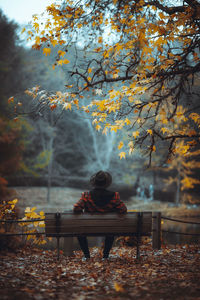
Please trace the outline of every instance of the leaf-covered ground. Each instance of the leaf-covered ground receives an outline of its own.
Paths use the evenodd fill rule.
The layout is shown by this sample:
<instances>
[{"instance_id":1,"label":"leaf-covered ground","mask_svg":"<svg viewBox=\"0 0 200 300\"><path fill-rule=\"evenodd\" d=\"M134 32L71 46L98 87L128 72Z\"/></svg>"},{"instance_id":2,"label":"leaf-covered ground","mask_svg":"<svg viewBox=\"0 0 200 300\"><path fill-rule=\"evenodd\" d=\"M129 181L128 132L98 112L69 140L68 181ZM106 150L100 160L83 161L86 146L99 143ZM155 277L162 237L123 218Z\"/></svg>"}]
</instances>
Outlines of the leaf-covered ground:
<instances>
[{"instance_id":1,"label":"leaf-covered ground","mask_svg":"<svg viewBox=\"0 0 200 300\"><path fill-rule=\"evenodd\" d=\"M0 299L34 299L38 300L43 299L70 299L74 300L93 299L104 299L108 300L115 299L181 299L200 299L200 251L198 246L165 246L160 250L152 250L151 245L148 244L141 246L141 257L139 261L136 261L136 249L129 247L113 247L109 261L102 261L101 256L100 249L94 247L91 251L92 258L88 261L83 261L81 252L77 251L73 257L65 257L62 253L59 263L56 259L56 252L30 248L22 249L14 253L8 252L0 253Z\"/></svg>"}]
</instances>

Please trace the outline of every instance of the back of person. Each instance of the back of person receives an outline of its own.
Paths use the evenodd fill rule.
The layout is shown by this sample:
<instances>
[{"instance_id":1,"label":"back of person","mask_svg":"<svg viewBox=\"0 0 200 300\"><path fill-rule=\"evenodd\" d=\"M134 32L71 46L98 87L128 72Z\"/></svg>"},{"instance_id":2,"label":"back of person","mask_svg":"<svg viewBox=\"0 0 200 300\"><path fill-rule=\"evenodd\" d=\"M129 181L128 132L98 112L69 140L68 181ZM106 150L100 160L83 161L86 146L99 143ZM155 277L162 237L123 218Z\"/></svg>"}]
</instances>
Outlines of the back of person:
<instances>
[{"instance_id":1,"label":"back of person","mask_svg":"<svg viewBox=\"0 0 200 300\"><path fill-rule=\"evenodd\" d=\"M126 207L122 201L120 199L119 193L106 190L107 189L100 189L96 188L88 192L86 192L82 193L82 197L81 198L74 206L74 212L78 213L80 212L95 213L93 212L102 213L111 213L115 212L120 213L124 213L127 211Z\"/></svg>"},{"instance_id":2,"label":"back of person","mask_svg":"<svg viewBox=\"0 0 200 300\"><path fill-rule=\"evenodd\" d=\"M120 196L118 192L113 192L106 189L112 182L112 176L107 172L99 171L91 177L90 182L93 187L94 187L91 191L87 192L83 192L81 197L79 201L75 204L73 209L74 213L84 213L82 212L91 213L115 213L113 212L120 213L126 213L127 209L124 203L120 200ZM85 255L86 259L90 257L88 245L87 238L83 236L79 236L78 238L80 246ZM111 249L114 240L114 236L107 236L105 240L104 254L104 258L108 258L110 249Z\"/></svg>"}]
</instances>

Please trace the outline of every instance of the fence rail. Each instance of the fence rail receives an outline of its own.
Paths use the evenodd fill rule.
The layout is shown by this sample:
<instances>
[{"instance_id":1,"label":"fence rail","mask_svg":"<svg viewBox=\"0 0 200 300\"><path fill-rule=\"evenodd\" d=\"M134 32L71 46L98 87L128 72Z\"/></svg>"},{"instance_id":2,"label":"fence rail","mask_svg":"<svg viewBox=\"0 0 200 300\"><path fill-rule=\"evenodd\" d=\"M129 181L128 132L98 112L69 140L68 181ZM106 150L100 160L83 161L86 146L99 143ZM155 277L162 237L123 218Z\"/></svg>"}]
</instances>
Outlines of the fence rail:
<instances>
[{"instance_id":1,"label":"fence rail","mask_svg":"<svg viewBox=\"0 0 200 300\"><path fill-rule=\"evenodd\" d=\"M27 223L36 222L40 222L45 220L45 218L43 219L38 219L24 220L19 219L17 220L0 220L0 223Z\"/></svg>"},{"instance_id":2,"label":"fence rail","mask_svg":"<svg viewBox=\"0 0 200 300\"><path fill-rule=\"evenodd\" d=\"M30 223L41 222L45 220L45 217L44 219L36 218L38 219L34 218L36 219L26 220L17 219L15 220L2 220L1 218L0 223L2 223L4 225L16 223ZM13 233L7 232L5 233L0 233L0 237L4 237L19 236L30 236L30 235L34 236L45 235L45 232L38 232L32 233L34 232L27 233L29 232L25 233L24 232L18 233ZM6 226L5 225L5 230L7 230ZM22 228L21 228L22 230L24 229Z\"/></svg>"},{"instance_id":3,"label":"fence rail","mask_svg":"<svg viewBox=\"0 0 200 300\"><path fill-rule=\"evenodd\" d=\"M36 236L41 235L45 235L45 232L38 232L34 233L6 233L0 234L0 238L2 236L6 236L4 237L9 236L27 236L31 235Z\"/></svg>"},{"instance_id":4,"label":"fence rail","mask_svg":"<svg viewBox=\"0 0 200 300\"><path fill-rule=\"evenodd\" d=\"M191 236L200 236L200 234L196 233L191 233L179 232L164 230L162 230L162 232L176 234L184 235Z\"/></svg>"},{"instance_id":5,"label":"fence rail","mask_svg":"<svg viewBox=\"0 0 200 300\"><path fill-rule=\"evenodd\" d=\"M170 221L183 223L190 224L200 225L200 222L197 222L187 221L175 219L163 216L161 216L162 219L169 220Z\"/></svg>"}]
</instances>

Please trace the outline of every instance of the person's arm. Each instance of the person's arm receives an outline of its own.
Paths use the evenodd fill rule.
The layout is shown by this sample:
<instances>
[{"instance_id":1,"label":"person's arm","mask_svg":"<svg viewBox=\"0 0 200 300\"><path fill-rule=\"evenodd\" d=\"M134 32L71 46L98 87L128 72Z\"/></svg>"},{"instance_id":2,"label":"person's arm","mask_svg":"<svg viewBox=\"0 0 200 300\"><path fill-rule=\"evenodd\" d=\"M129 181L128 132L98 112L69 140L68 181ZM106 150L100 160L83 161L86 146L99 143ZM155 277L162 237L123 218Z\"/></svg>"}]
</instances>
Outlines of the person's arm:
<instances>
[{"instance_id":1,"label":"person's arm","mask_svg":"<svg viewBox=\"0 0 200 300\"><path fill-rule=\"evenodd\" d=\"M125 213L127 212L127 208L125 204L124 205L123 201L120 200L120 196L118 192L115 192L115 196L114 199L116 212L121 213Z\"/></svg>"},{"instance_id":2,"label":"person's arm","mask_svg":"<svg viewBox=\"0 0 200 300\"><path fill-rule=\"evenodd\" d=\"M73 212L76 213L82 213L84 211L85 205L85 200L84 202L85 197L85 193L82 193L82 195L79 201L75 204L74 203Z\"/></svg>"}]
</instances>

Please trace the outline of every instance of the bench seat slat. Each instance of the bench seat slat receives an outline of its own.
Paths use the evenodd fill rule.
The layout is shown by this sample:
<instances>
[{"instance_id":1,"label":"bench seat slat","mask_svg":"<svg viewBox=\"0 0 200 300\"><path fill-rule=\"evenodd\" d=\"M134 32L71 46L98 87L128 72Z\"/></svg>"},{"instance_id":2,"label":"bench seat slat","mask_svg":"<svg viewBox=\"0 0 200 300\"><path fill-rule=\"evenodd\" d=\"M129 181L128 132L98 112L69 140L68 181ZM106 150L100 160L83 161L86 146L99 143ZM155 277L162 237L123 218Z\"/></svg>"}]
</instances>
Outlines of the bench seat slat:
<instances>
[{"instance_id":1,"label":"bench seat slat","mask_svg":"<svg viewBox=\"0 0 200 300\"><path fill-rule=\"evenodd\" d=\"M67 219L71 220L78 219L88 219L92 220L92 219L96 220L101 219L99 220L106 219L117 219L121 220L128 219L137 219L137 212L130 212L126 214L123 214L110 213L106 214L90 214L86 213L82 214L66 213L62 213L61 216L62 219ZM55 219L55 214L53 213L46 213L45 216L46 220L50 220ZM152 217L152 213L150 212L143 212L143 218L150 218Z\"/></svg>"},{"instance_id":2,"label":"bench seat slat","mask_svg":"<svg viewBox=\"0 0 200 300\"><path fill-rule=\"evenodd\" d=\"M100 236L104 237L106 235L123 236L137 236L137 233L133 232L112 232L104 233L106 232L92 233L79 233L75 232L73 233L59 233L61 234L53 233L55 234L51 233L45 235L48 237L74 237L82 235L83 236ZM147 232L145 232L141 234L143 235L141 236L151 236L151 233Z\"/></svg>"},{"instance_id":3,"label":"bench seat slat","mask_svg":"<svg viewBox=\"0 0 200 300\"><path fill-rule=\"evenodd\" d=\"M137 226L137 220L124 220L123 222L118 220L78 220L80 221L75 220L71 221L67 220L61 220L60 223L60 228L64 227L77 226L101 226L121 226L119 225L126 226ZM56 222L54 221L46 221L46 226L50 227L54 227L56 226ZM147 220L143 220L143 225L151 225L151 221Z\"/></svg>"},{"instance_id":4,"label":"bench seat slat","mask_svg":"<svg viewBox=\"0 0 200 300\"><path fill-rule=\"evenodd\" d=\"M138 212L121 215L117 214L82 214L64 213L60 214L59 221L56 221L55 214L52 213L46 214L45 226L46 236L55 236L59 233L60 236L71 236L80 234L97 235L104 234L102 235L109 234L122 235L135 234L137 233L138 219ZM150 235L152 228L152 212L144 212L142 218L142 225L139 232L143 235Z\"/></svg>"},{"instance_id":5,"label":"bench seat slat","mask_svg":"<svg viewBox=\"0 0 200 300\"><path fill-rule=\"evenodd\" d=\"M66 233L81 233L79 234L86 233L97 233L101 232L108 233L112 232L114 233L121 232L128 233L126 232L132 233L137 232L137 228L136 227L130 228L132 227L121 227L123 226L109 227L88 227L84 226L86 227L70 227L66 229L61 230L58 232L53 228L47 228L46 233L47 234L54 233L52 234L61 233L59 234ZM141 231L142 235L143 233L144 232L150 232L152 231L147 228L143 227Z\"/></svg>"}]
</instances>

